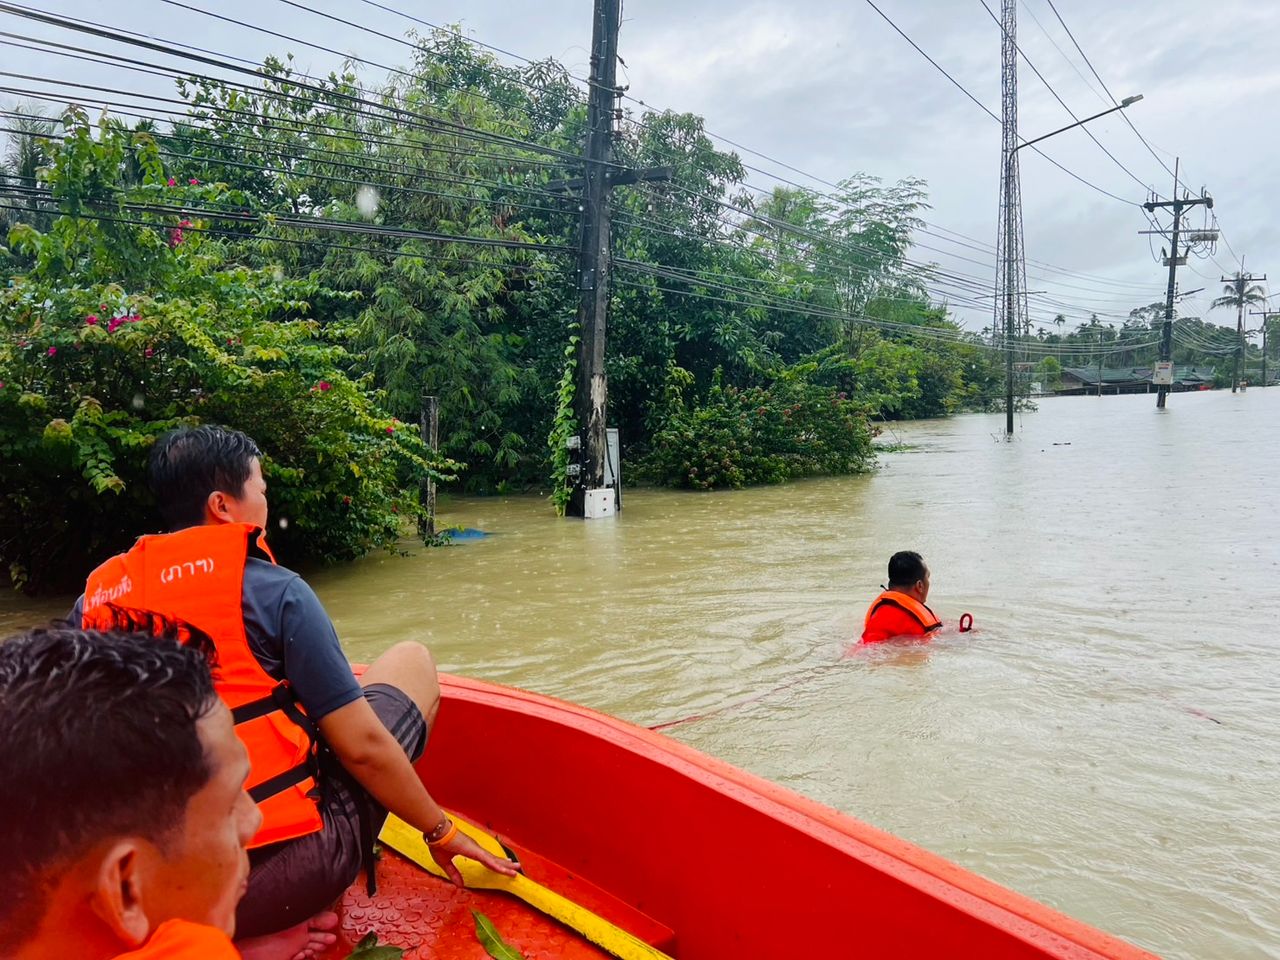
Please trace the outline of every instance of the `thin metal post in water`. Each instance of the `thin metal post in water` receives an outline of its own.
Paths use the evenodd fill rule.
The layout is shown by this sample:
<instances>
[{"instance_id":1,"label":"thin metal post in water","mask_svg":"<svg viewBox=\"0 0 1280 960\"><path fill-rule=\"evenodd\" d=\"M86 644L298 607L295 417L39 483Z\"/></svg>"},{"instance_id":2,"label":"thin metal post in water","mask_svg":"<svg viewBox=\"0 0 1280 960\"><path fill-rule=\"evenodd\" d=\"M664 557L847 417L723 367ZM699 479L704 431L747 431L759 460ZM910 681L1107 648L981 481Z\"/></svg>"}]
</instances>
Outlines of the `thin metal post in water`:
<instances>
[{"instance_id":1,"label":"thin metal post in water","mask_svg":"<svg viewBox=\"0 0 1280 960\"><path fill-rule=\"evenodd\" d=\"M439 406L438 397L423 394L420 416L420 435L423 442L434 456L439 450ZM419 493L426 510L426 518L420 518L418 523L419 533L425 540L435 536L436 492L436 483L433 477L428 476Z\"/></svg>"}]
</instances>

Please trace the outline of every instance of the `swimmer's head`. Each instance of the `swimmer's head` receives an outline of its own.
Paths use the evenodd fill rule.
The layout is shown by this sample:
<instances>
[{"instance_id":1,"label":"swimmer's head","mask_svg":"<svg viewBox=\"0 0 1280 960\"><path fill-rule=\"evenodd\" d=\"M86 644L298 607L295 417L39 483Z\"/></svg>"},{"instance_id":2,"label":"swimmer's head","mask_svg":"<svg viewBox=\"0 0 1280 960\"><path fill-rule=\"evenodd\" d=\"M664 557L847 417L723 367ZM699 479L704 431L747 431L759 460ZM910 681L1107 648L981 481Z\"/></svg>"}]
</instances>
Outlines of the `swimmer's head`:
<instances>
[{"instance_id":1,"label":"swimmer's head","mask_svg":"<svg viewBox=\"0 0 1280 960\"><path fill-rule=\"evenodd\" d=\"M930 571L918 552L912 551L899 551L891 557L888 564L888 588L893 590L913 596L922 603L926 601L930 586Z\"/></svg>"}]
</instances>

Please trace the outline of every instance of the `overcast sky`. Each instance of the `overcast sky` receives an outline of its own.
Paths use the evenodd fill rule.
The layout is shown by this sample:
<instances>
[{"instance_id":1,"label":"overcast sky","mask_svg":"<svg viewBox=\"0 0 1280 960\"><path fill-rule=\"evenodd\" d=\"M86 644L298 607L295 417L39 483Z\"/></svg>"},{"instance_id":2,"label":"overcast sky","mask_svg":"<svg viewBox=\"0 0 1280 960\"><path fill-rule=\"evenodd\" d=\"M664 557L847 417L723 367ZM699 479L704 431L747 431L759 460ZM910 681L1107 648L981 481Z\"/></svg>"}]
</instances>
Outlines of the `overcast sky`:
<instances>
[{"instance_id":1,"label":"overcast sky","mask_svg":"<svg viewBox=\"0 0 1280 960\"><path fill-rule=\"evenodd\" d=\"M981 252L923 236L917 257L993 283L1000 126L957 90L862 0L682 0L627 0L619 46L631 95L655 105L702 114L709 130L829 181L863 171L890 181L914 175L928 181L931 207L928 222L981 241ZM1181 155L1187 187L1208 189L1233 252L1220 243L1215 261L1195 259L1179 273L1181 289L1209 288L1183 301L1183 314L1204 314L1222 273L1238 270L1237 255L1259 276L1271 267L1279 231L1272 210L1280 3L1251 0L1055 0L1058 10L1114 95L1145 95L1127 114L1166 163ZM1112 282L1096 282L1028 265L1029 288L1073 305L1073 325L1093 310L1115 314L1163 298L1167 271L1151 258L1142 210L1096 193L1028 150L1020 151L1027 257ZM377 0L383 5L438 23L461 23L467 35L529 58L556 57L581 76L588 72L591 0ZM1000 113L1000 31L978 0L875 0L885 13L992 111ZM32 6L252 58L291 49L304 70L323 74L335 64L330 56L156 0L25 0ZM388 40L337 25L279 0L182 0L187 4L370 59L402 64L406 49ZM1109 106L1045 0L1019 3L1019 41L1022 49L1081 118ZM170 90L161 79L0 46L0 70L151 92ZM1045 144L1053 159L1110 192L1140 204L1147 192L1077 129ZM1169 196L1173 180L1117 115L1089 124L1094 134L1142 182ZM1025 64L1020 67L1020 132L1031 139L1072 121ZM308 0L306 4L399 36L413 24L361 0ZM113 45L0 14L0 30L115 50ZM745 153L745 162L802 182L806 178ZM957 317L976 330L990 318L971 308L956 308ZM1206 319L1234 324L1227 312L1216 311ZM753 172L750 182L769 187L775 181ZM1054 312L1048 305L1033 310L1038 318ZM32 85L6 77L4 85Z\"/></svg>"}]
</instances>

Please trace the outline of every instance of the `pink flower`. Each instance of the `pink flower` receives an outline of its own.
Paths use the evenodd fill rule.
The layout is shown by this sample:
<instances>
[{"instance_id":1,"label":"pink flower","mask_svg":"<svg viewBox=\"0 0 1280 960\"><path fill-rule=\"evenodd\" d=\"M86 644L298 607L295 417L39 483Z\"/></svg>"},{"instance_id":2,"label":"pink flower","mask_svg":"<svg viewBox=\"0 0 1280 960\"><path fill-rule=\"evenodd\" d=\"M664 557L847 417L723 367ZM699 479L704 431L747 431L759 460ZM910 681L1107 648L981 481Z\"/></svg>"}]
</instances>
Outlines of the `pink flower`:
<instances>
[{"instance_id":1,"label":"pink flower","mask_svg":"<svg viewBox=\"0 0 1280 960\"><path fill-rule=\"evenodd\" d=\"M107 329L109 333L114 333L123 322L122 318L114 317L108 322Z\"/></svg>"},{"instance_id":2,"label":"pink flower","mask_svg":"<svg viewBox=\"0 0 1280 960\"><path fill-rule=\"evenodd\" d=\"M344 505L348 505L349 506L352 502L352 498L348 495L349 496L344 496L343 501ZM2 388L4 384L0 383L0 388Z\"/></svg>"},{"instance_id":3,"label":"pink flower","mask_svg":"<svg viewBox=\"0 0 1280 960\"><path fill-rule=\"evenodd\" d=\"M327 381L321 381L317 386L320 391L323 392L329 391L331 388L331 384Z\"/></svg>"},{"instance_id":4,"label":"pink flower","mask_svg":"<svg viewBox=\"0 0 1280 960\"><path fill-rule=\"evenodd\" d=\"M189 180L189 185L199 185L200 181L194 177Z\"/></svg>"},{"instance_id":5,"label":"pink flower","mask_svg":"<svg viewBox=\"0 0 1280 960\"><path fill-rule=\"evenodd\" d=\"M0 381L0 390L4 389L5 385L6 385L5 382Z\"/></svg>"},{"instance_id":6,"label":"pink flower","mask_svg":"<svg viewBox=\"0 0 1280 960\"><path fill-rule=\"evenodd\" d=\"M100 304L100 308L99 308L101 312L105 312L107 309L107 305L105 304Z\"/></svg>"},{"instance_id":7,"label":"pink flower","mask_svg":"<svg viewBox=\"0 0 1280 960\"><path fill-rule=\"evenodd\" d=\"M387 426L385 429L387 434L392 434L394 431L394 427L392 426Z\"/></svg>"},{"instance_id":8,"label":"pink flower","mask_svg":"<svg viewBox=\"0 0 1280 960\"><path fill-rule=\"evenodd\" d=\"M144 351L144 356L147 358L151 358L154 352L153 348L147 347Z\"/></svg>"},{"instance_id":9,"label":"pink flower","mask_svg":"<svg viewBox=\"0 0 1280 960\"><path fill-rule=\"evenodd\" d=\"M227 338L227 345L230 346L234 345L234 341L233 338Z\"/></svg>"},{"instance_id":10,"label":"pink flower","mask_svg":"<svg viewBox=\"0 0 1280 960\"><path fill-rule=\"evenodd\" d=\"M132 323L138 322L142 319L140 315L131 315L125 318L125 322Z\"/></svg>"},{"instance_id":11,"label":"pink flower","mask_svg":"<svg viewBox=\"0 0 1280 960\"><path fill-rule=\"evenodd\" d=\"M98 324L98 317L95 315L88 315L85 320L86 325L93 326Z\"/></svg>"},{"instance_id":12,"label":"pink flower","mask_svg":"<svg viewBox=\"0 0 1280 960\"><path fill-rule=\"evenodd\" d=\"M51 346L48 349L47 354L50 358L56 355L58 351L56 346Z\"/></svg>"},{"instance_id":13,"label":"pink flower","mask_svg":"<svg viewBox=\"0 0 1280 960\"><path fill-rule=\"evenodd\" d=\"M173 187L177 185L176 182L176 178L170 177L167 182L168 187Z\"/></svg>"}]
</instances>

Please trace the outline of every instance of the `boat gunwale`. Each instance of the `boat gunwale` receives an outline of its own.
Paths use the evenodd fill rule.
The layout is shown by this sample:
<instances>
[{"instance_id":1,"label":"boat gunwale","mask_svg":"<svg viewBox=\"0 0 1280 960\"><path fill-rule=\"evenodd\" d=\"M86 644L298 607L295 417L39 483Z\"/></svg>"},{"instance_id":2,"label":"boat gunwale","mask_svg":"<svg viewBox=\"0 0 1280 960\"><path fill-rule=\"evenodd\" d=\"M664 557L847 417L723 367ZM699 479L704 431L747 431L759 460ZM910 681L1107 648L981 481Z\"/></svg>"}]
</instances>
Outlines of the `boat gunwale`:
<instances>
[{"instance_id":1,"label":"boat gunwale","mask_svg":"<svg viewBox=\"0 0 1280 960\"><path fill-rule=\"evenodd\" d=\"M706 788L751 807L792 829L798 831L950 906L1060 958L1110 958L1114 960L1160 960L1154 954L998 884L921 847L662 734L572 702L502 684L444 673L440 675L442 695L486 707L506 710L564 726L662 766Z\"/></svg>"}]
</instances>

